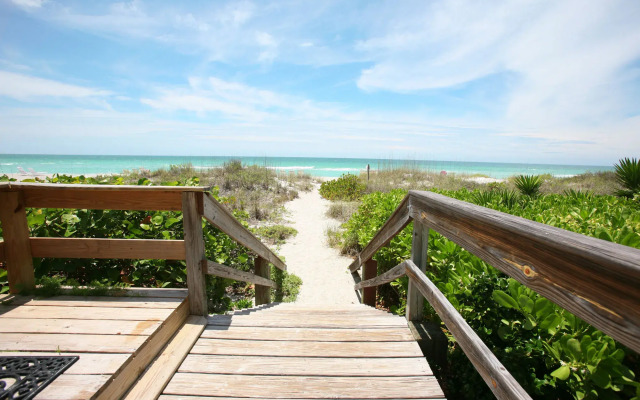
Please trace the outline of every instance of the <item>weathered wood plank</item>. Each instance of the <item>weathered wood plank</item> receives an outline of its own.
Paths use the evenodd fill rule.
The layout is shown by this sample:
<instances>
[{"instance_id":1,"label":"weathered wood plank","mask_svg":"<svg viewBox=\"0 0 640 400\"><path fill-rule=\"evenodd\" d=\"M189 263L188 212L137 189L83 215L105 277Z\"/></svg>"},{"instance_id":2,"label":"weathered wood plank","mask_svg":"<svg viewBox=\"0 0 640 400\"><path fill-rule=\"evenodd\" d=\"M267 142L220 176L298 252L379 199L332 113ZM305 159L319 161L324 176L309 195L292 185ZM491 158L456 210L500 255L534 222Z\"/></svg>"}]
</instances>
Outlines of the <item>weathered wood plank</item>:
<instances>
[{"instance_id":1,"label":"weathered wood plank","mask_svg":"<svg viewBox=\"0 0 640 400\"><path fill-rule=\"evenodd\" d=\"M85 334L80 336L65 334L52 334L40 333L36 334L26 333L3 333L0 337L0 349L7 351L23 351L76 352L121 353L133 353L146 340L147 336L135 335L107 335Z\"/></svg>"},{"instance_id":2,"label":"weathered wood plank","mask_svg":"<svg viewBox=\"0 0 640 400\"><path fill-rule=\"evenodd\" d=\"M388 342L383 345L379 342L329 342L269 341L234 340L206 339L202 338L196 342L190 354L206 354L251 356L324 357L346 358L359 357L424 357L416 342Z\"/></svg>"},{"instance_id":3,"label":"weathered wood plank","mask_svg":"<svg viewBox=\"0 0 640 400\"><path fill-rule=\"evenodd\" d=\"M362 288L378 286L384 284L391 282L405 275L405 263L403 262L395 267L380 275L374 278L363 281L355 285L355 289L358 290Z\"/></svg>"},{"instance_id":4,"label":"weathered wood plank","mask_svg":"<svg viewBox=\"0 0 640 400\"><path fill-rule=\"evenodd\" d=\"M365 280L373 279L377 276L378 268L377 261L369 258L362 266L362 279ZM362 303L369 306L375 307L376 303L376 286L362 286Z\"/></svg>"},{"instance_id":5,"label":"weathered wood plank","mask_svg":"<svg viewBox=\"0 0 640 400\"><path fill-rule=\"evenodd\" d=\"M206 325L206 318L199 316L190 316L160 354L154 361L126 395L123 399L138 400L155 400L162 392L168 382L181 364L200 335Z\"/></svg>"},{"instance_id":6,"label":"weathered wood plank","mask_svg":"<svg viewBox=\"0 0 640 400\"><path fill-rule=\"evenodd\" d=\"M78 375L111 375L126 361L130 354L126 353L89 353L67 352L36 352L2 351L1 356L79 356L78 361L73 364L69 369L65 371L65 374Z\"/></svg>"},{"instance_id":7,"label":"weathered wood plank","mask_svg":"<svg viewBox=\"0 0 640 400\"><path fill-rule=\"evenodd\" d=\"M135 321L148 320L152 321L163 320L171 313L171 309L150 309L128 308L125 313L122 308L112 307L64 307L50 306L44 307L23 305L25 306L4 306L0 305L0 322L5 318L34 319L51 318L55 319L96 320L133 320Z\"/></svg>"},{"instance_id":8,"label":"weathered wood plank","mask_svg":"<svg viewBox=\"0 0 640 400\"><path fill-rule=\"evenodd\" d=\"M389 243L393 237L403 229L410 223L410 218L407 206L408 202L408 195L402 202L369 243L359 254L354 262L349 266L349 270L352 272L360 268L361 265L368 260L382 247Z\"/></svg>"},{"instance_id":9,"label":"weathered wood plank","mask_svg":"<svg viewBox=\"0 0 640 400\"><path fill-rule=\"evenodd\" d=\"M310 317L305 319L297 318L262 318L235 316L216 315L209 318L208 325L229 326L262 327L289 327L312 328L338 328L340 329L394 327L406 327L406 321L401 318L393 317L367 317L351 318L347 317L337 318L323 318L319 319Z\"/></svg>"},{"instance_id":10,"label":"weathered wood plank","mask_svg":"<svg viewBox=\"0 0 640 400\"><path fill-rule=\"evenodd\" d=\"M110 375L76 375L65 373L56 379L41 392L37 396L37 400L84 400L91 399L96 392L108 379Z\"/></svg>"},{"instance_id":11,"label":"weathered wood plank","mask_svg":"<svg viewBox=\"0 0 640 400\"><path fill-rule=\"evenodd\" d=\"M108 381L99 389L94 398L97 400L102 400L119 399L125 394L151 362L168 342L175 333L183 324L189 315L189 299L187 298L164 320L160 327L142 343L116 373L110 377Z\"/></svg>"},{"instance_id":12,"label":"weathered wood plank","mask_svg":"<svg viewBox=\"0 0 640 400\"><path fill-rule=\"evenodd\" d=\"M429 230L422 222L414 221L412 244L412 250L411 257L414 264L422 271L426 271ZM410 321L417 321L422 320L424 304L424 298L420 292L414 286L413 282L410 280L408 285L406 307L406 318Z\"/></svg>"},{"instance_id":13,"label":"weathered wood plank","mask_svg":"<svg viewBox=\"0 0 640 400\"><path fill-rule=\"evenodd\" d=\"M20 192L0 192L0 222L2 225L5 250L4 257L6 264L8 281L11 293L18 293L25 289L33 289L35 285L35 281L33 263L29 241L29 230L26 215L24 195Z\"/></svg>"},{"instance_id":14,"label":"weathered wood plank","mask_svg":"<svg viewBox=\"0 0 640 400\"><path fill-rule=\"evenodd\" d=\"M73 185L53 184L19 183L3 187L0 191L21 191L24 195L25 207L50 208L108 209L133 210L166 210L181 211L181 192L203 192L207 189L203 187L129 186L125 185Z\"/></svg>"},{"instance_id":15,"label":"weathered wood plank","mask_svg":"<svg viewBox=\"0 0 640 400\"><path fill-rule=\"evenodd\" d=\"M184 260L185 256L185 245L183 240L122 239L70 238L32 238L30 240L32 256L46 258L82 258L105 259L151 259Z\"/></svg>"},{"instance_id":16,"label":"weathered wood plank","mask_svg":"<svg viewBox=\"0 0 640 400\"><path fill-rule=\"evenodd\" d=\"M435 377L374 377L370 378L360 377L295 377L261 376L257 380L255 376L237 375L203 374L177 373L164 391L164 394L206 396L214 393L218 396L261 398L391 398L443 398L444 396Z\"/></svg>"},{"instance_id":17,"label":"weathered wood plank","mask_svg":"<svg viewBox=\"0 0 640 400\"><path fill-rule=\"evenodd\" d=\"M138 298L143 297L153 297L172 298L176 298L183 299L187 297L188 293L188 289L176 288L151 288L133 287L122 289L123 290L118 289L116 292L118 296L129 296ZM62 290L70 290L70 287L63 287Z\"/></svg>"},{"instance_id":18,"label":"weathered wood plank","mask_svg":"<svg viewBox=\"0 0 640 400\"><path fill-rule=\"evenodd\" d=\"M269 279L259 276L249 272L242 271L220 264L211 261L207 261L207 274L225 278L244 282L248 282L256 284L260 284L267 287L277 287L277 284Z\"/></svg>"},{"instance_id":19,"label":"weathered wood plank","mask_svg":"<svg viewBox=\"0 0 640 400\"><path fill-rule=\"evenodd\" d=\"M274 281L273 284L275 286L265 285L263 283L253 282L255 285L255 304L256 306L270 303L271 299L271 287L277 286ZM270 267L268 261L261 257L256 257L254 264L255 275L264 279L265 281L272 282L269 278L270 278Z\"/></svg>"},{"instance_id":20,"label":"weathered wood plank","mask_svg":"<svg viewBox=\"0 0 640 400\"><path fill-rule=\"evenodd\" d=\"M300 341L338 341L342 342L355 341L383 342L398 341L414 341L413 337L406 327L367 329L341 329L295 328L257 327L217 326L209 325L204 331L200 337L205 338L248 340Z\"/></svg>"},{"instance_id":21,"label":"weathered wood plank","mask_svg":"<svg viewBox=\"0 0 640 400\"><path fill-rule=\"evenodd\" d=\"M638 352L640 352L640 290L640 250L589 237L474 205L433 193L410 191L411 215L490 264Z\"/></svg>"},{"instance_id":22,"label":"weathered wood plank","mask_svg":"<svg viewBox=\"0 0 640 400\"><path fill-rule=\"evenodd\" d=\"M202 226L202 205L203 197L202 193L184 192L182 196L183 224L184 228L185 248L185 258L187 266L187 285L189 293L190 313L194 315L199 315L206 316L208 312L206 289L206 283L203 269L206 264Z\"/></svg>"},{"instance_id":23,"label":"weathered wood plank","mask_svg":"<svg viewBox=\"0 0 640 400\"><path fill-rule=\"evenodd\" d=\"M246 247L278 268L282 270L286 270L286 264L279 258L236 219L227 209L207 193L204 197L204 217L211 223L240 244Z\"/></svg>"},{"instance_id":24,"label":"weathered wood plank","mask_svg":"<svg viewBox=\"0 0 640 400\"><path fill-rule=\"evenodd\" d=\"M0 318L0 333L55 333L71 335L78 334L132 335L142 335L147 336L154 332L161 323L159 320L152 321L142 320L121 321L113 320L91 320L40 318L36 320L27 320L20 318Z\"/></svg>"},{"instance_id":25,"label":"weathered wood plank","mask_svg":"<svg viewBox=\"0 0 640 400\"><path fill-rule=\"evenodd\" d=\"M192 354L187 357L179 368L179 372L242 375L256 375L311 376L424 376L433 375L426 360L418 357L402 358L342 358L338 360L334 358L310 357L275 357L263 356L259 357L241 356L221 356Z\"/></svg>"},{"instance_id":26,"label":"weathered wood plank","mask_svg":"<svg viewBox=\"0 0 640 400\"><path fill-rule=\"evenodd\" d=\"M144 309L159 308L174 309L179 306L183 299L175 298L154 298L150 297L146 298L107 296L58 296L50 298L36 298L25 296L15 296L10 298L5 305L53 306L66 307L109 307L132 308L146 308Z\"/></svg>"},{"instance_id":27,"label":"weathered wood plank","mask_svg":"<svg viewBox=\"0 0 640 400\"><path fill-rule=\"evenodd\" d=\"M408 260L406 270L407 274L438 314L483 379L498 399L532 399L505 368L446 298L438 289L413 262Z\"/></svg>"}]
</instances>

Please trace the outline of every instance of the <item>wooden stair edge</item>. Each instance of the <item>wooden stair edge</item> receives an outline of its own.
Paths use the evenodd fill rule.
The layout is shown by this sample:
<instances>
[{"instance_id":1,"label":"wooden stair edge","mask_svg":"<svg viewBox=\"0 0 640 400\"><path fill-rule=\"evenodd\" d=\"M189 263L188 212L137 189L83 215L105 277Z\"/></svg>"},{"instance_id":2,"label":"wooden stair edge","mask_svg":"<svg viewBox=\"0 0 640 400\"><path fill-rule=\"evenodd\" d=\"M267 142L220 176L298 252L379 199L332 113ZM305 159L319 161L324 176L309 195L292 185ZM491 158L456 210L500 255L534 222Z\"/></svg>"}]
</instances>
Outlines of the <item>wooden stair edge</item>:
<instances>
[{"instance_id":1,"label":"wooden stair edge","mask_svg":"<svg viewBox=\"0 0 640 400\"><path fill-rule=\"evenodd\" d=\"M123 398L127 400L155 400L161 395L164 389L189 353L207 325L207 318L197 315L191 315L186 318L183 325L177 331L158 355L133 385Z\"/></svg>"},{"instance_id":2,"label":"wooden stair edge","mask_svg":"<svg viewBox=\"0 0 640 400\"><path fill-rule=\"evenodd\" d=\"M158 354L180 328L189 315L189 300L187 296L182 302L162 323L110 378L95 394L92 399L104 400L120 398L124 395L156 357Z\"/></svg>"}]
</instances>

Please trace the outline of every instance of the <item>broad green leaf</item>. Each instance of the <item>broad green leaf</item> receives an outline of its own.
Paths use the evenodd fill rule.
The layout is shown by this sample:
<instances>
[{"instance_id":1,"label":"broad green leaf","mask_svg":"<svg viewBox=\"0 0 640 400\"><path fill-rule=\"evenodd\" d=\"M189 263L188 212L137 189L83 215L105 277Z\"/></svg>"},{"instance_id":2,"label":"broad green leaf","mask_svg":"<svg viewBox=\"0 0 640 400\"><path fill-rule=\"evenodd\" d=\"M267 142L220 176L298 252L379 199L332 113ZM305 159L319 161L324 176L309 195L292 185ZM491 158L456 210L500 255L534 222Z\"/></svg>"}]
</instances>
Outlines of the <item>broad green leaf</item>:
<instances>
[{"instance_id":1,"label":"broad green leaf","mask_svg":"<svg viewBox=\"0 0 640 400\"><path fill-rule=\"evenodd\" d=\"M492 294L493 299L499 304L507 308L518 308L518 304L515 299L503 291L501 290L494 290Z\"/></svg>"},{"instance_id":2,"label":"broad green leaf","mask_svg":"<svg viewBox=\"0 0 640 400\"><path fill-rule=\"evenodd\" d=\"M600 367L595 370L593 374L590 375L590 379L598 386L602 388L607 388L611 383L611 377L609 373L602 368L601 369Z\"/></svg>"},{"instance_id":3,"label":"broad green leaf","mask_svg":"<svg viewBox=\"0 0 640 400\"><path fill-rule=\"evenodd\" d=\"M553 371L550 375L557 378L561 380L566 380L570 375L571 371L569 367L570 366L564 365Z\"/></svg>"},{"instance_id":4,"label":"broad green leaf","mask_svg":"<svg viewBox=\"0 0 640 400\"><path fill-rule=\"evenodd\" d=\"M576 361L581 359L582 357L582 351L580 346L580 342L576 339L572 338L567 341L566 345L566 349L568 352Z\"/></svg>"},{"instance_id":5,"label":"broad green leaf","mask_svg":"<svg viewBox=\"0 0 640 400\"><path fill-rule=\"evenodd\" d=\"M527 313L532 313L534 306L534 302L532 299L525 295L520 295L518 299L521 309Z\"/></svg>"}]
</instances>

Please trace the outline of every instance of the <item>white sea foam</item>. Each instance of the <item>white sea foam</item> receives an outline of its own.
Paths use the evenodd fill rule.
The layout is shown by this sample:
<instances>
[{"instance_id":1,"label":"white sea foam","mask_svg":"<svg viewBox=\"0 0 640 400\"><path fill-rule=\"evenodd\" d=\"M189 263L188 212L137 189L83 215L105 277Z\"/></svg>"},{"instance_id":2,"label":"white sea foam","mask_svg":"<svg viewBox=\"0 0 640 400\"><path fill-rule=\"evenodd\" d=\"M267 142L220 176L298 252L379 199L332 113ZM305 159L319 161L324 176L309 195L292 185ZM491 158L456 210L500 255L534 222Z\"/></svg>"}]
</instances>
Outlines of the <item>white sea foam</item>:
<instances>
[{"instance_id":1,"label":"white sea foam","mask_svg":"<svg viewBox=\"0 0 640 400\"><path fill-rule=\"evenodd\" d=\"M553 176L557 178L568 178L573 177L578 175L575 174L554 174Z\"/></svg>"},{"instance_id":2,"label":"white sea foam","mask_svg":"<svg viewBox=\"0 0 640 400\"><path fill-rule=\"evenodd\" d=\"M304 170L313 169L316 167L312 166L280 166L276 167L272 166L267 166L266 168L278 170Z\"/></svg>"},{"instance_id":3,"label":"white sea foam","mask_svg":"<svg viewBox=\"0 0 640 400\"><path fill-rule=\"evenodd\" d=\"M356 168L321 168L317 170L320 171L332 171L341 172L360 171L364 171L364 169Z\"/></svg>"},{"instance_id":4,"label":"white sea foam","mask_svg":"<svg viewBox=\"0 0 640 400\"><path fill-rule=\"evenodd\" d=\"M15 163L1 163L0 165L15 165Z\"/></svg>"}]
</instances>

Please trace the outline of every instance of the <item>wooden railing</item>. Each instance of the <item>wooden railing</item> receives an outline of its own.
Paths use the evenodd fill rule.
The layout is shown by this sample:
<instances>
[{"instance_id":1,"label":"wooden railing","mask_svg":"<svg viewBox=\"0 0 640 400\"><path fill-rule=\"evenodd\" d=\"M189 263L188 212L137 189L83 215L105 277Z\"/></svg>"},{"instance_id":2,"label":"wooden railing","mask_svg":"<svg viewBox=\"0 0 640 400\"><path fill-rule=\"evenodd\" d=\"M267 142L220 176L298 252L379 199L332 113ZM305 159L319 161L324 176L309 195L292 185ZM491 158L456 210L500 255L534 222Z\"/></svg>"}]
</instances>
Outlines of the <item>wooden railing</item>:
<instances>
[{"instance_id":1,"label":"wooden railing","mask_svg":"<svg viewBox=\"0 0 640 400\"><path fill-rule=\"evenodd\" d=\"M186 187L103 185L76 185L21 183L1 183L0 188L0 220L3 230L4 242L0 241L0 262L6 263L10 290L13 294L35 286L33 257L72 258L147 259L185 260L187 267L187 282L191 315L207 315L205 274L249 282L256 285L256 305L270 302L270 288L278 286L270 278L270 264L286 271L286 265L274 253L233 217L231 213L211 196L204 187ZM183 211L184 240L65 238L30 238L25 209L30 207L39 208L58 208L179 211ZM202 227L202 217L208 221L237 242L256 254L255 273L241 271L206 260Z\"/></svg>"},{"instance_id":2,"label":"wooden railing","mask_svg":"<svg viewBox=\"0 0 640 400\"><path fill-rule=\"evenodd\" d=\"M429 229L433 229L470 252L634 350L640 353L640 250L585 236L429 192L410 191L400 205L349 268L354 273L363 266L362 279L356 286L356 290L362 290L363 302L374 306L376 287L406 274L409 278L406 313L409 320L421 319L425 296L493 392L499 399L530 398L473 331L446 298L424 274L426 269ZM371 258L407 225L414 220L411 258L378 277L376 263Z\"/></svg>"}]
</instances>

